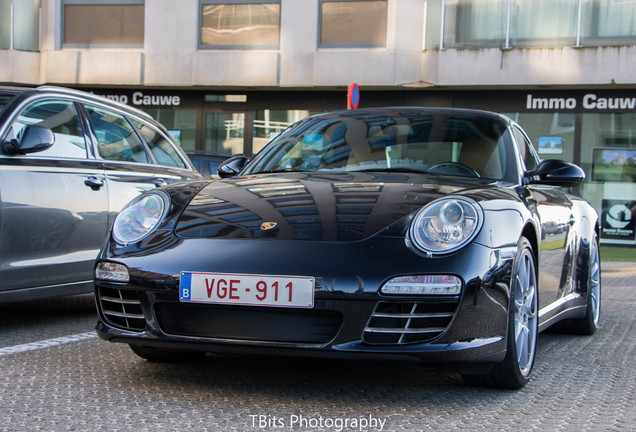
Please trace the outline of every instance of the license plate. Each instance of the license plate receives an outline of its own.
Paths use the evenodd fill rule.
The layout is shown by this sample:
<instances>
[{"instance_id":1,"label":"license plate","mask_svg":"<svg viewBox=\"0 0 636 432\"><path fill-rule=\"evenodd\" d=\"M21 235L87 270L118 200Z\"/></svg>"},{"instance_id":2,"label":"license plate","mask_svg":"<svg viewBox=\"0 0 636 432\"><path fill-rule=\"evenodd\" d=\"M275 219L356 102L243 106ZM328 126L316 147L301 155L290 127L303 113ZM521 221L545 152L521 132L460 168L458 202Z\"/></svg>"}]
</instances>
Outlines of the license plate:
<instances>
[{"instance_id":1,"label":"license plate","mask_svg":"<svg viewBox=\"0 0 636 432\"><path fill-rule=\"evenodd\" d=\"M310 277L232 274L191 272L182 272L180 280L180 301L187 302L257 306L304 308L313 308L315 279Z\"/></svg>"}]
</instances>

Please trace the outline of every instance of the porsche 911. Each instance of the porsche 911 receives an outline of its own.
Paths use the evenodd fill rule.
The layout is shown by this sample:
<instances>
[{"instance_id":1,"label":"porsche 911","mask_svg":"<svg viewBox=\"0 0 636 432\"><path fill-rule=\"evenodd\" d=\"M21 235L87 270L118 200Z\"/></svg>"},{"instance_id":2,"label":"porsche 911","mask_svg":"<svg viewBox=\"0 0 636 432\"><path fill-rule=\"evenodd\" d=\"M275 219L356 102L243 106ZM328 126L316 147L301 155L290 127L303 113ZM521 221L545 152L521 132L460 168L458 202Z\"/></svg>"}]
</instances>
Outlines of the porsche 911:
<instances>
[{"instance_id":1,"label":"porsche 911","mask_svg":"<svg viewBox=\"0 0 636 432\"><path fill-rule=\"evenodd\" d=\"M132 200L117 218L95 266L96 297L99 311L98 334L105 340L129 344L136 354L150 361L185 361L210 353L305 356L384 360L414 360L460 372L469 384L515 389L523 387L532 376L538 333L554 325L578 334L592 335L599 326L601 285L597 213L589 203L569 192L586 179L581 168L558 159L540 160L527 134L514 121L502 115L485 111L437 108L397 107L340 111L309 117L290 126L250 160L241 155L227 159L219 168L220 180L183 182L149 191Z\"/></svg>"}]
</instances>

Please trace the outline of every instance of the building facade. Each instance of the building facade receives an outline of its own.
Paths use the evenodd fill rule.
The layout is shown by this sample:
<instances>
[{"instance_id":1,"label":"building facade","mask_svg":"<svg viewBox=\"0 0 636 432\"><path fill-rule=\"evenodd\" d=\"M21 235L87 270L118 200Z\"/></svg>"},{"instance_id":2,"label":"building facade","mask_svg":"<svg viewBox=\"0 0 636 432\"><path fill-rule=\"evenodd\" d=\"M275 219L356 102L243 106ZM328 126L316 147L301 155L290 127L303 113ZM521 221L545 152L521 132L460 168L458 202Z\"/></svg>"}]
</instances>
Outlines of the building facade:
<instances>
[{"instance_id":1,"label":"building facade","mask_svg":"<svg viewBox=\"0 0 636 432\"><path fill-rule=\"evenodd\" d=\"M346 88L355 81L361 88L360 106L416 105L482 108L508 114L526 129L542 157L570 160L585 168L587 180L577 191L603 213L603 243L636 244L636 0L103 0L0 0L0 83L15 85L55 84L87 90L144 109L164 123L186 150L254 154L290 123L311 114L346 107Z\"/></svg>"}]
</instances>

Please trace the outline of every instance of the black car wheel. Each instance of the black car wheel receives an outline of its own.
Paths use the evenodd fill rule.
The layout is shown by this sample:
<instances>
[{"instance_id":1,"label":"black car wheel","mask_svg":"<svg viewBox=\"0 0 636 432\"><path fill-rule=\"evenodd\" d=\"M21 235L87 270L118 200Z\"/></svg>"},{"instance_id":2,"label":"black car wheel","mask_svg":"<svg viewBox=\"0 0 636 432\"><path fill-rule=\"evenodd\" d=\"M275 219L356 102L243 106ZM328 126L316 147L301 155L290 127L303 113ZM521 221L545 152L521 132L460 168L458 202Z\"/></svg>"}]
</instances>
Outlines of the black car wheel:
<instances>
[{"instance_id":1,"label":"black car wheel","mask_svg":"<svg viewBox=\"0 0 636 432\"><path fill-rule=\"evenodd\" d=\"M507 351L503 362L496 364L490 372L484 375L464 375L464 379L471 384L507 389L519 389L526 385L530 378L534 363L538 331L538 288L535 261L531 245L526 238L522 237L519 242L518 252L514 262L511 277L509 317L507 340Z\"/></svg>"},{"instance_id":2,"label":"black car wheel","mask_svg":"<svg viewBox=\"0 0 636 432\"><path fill-rule=\"evenodd\" d=\"M182 363L196 360L204 356L205 352L193 351L184 351L170 350L131 344L129 345L132 351L140 357L151 362L162 363Z\"/></svg>"}]
</instances>

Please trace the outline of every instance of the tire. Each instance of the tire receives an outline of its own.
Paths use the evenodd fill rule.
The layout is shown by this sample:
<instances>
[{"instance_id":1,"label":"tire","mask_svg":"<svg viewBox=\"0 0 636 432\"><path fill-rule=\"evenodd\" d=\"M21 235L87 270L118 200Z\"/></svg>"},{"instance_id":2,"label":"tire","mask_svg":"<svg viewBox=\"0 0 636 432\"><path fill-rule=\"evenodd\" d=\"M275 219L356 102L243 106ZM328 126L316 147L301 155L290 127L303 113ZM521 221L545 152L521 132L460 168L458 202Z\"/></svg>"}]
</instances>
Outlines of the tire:
<instances>
[{"instance_id":1,"label":"tire","mask_svg":"<svg viewBox=\"0 0 636 432\"><path fill-rule=\"evenodd\" d=\"M129 346L134 353L140 357L151 362L160 363L183 363L196 360L204 356L205 352L193 351L184 351L170 350L131 344Z\"/></svg>"},{"instance_id":2,"label":"tire","mask_svg":"<svg viewBox=\"0 0 636 432\"><path fill-rule=\"evenodd\" d=\"M468 384L507 389L518 389L524 387L530 379L535 360L538 329L538 290L536 268L532 247L527 239L522 237L518 244L518 250L513 265L511 274L509 315L507 335L507 346L505 358L502 362L497 364L485 375L463 375L464 379Z\"/></svg>"},{"instance_id":3,"label":"tire","mask_svg":"<svg viewBox=\"0 0 636 432\"><path fill-rule=\"evenodd\" d=\"M601 266L598 237L595 235L590 245L588 257L585 268L581 269L584 276L582 282L585 287L585 293L587 300L586 315L582 318L574 319L570 319L563 322L560 328L571 334L586 335L592 335L598 330L601 310Z\"/></svg>"}]
</instances>

